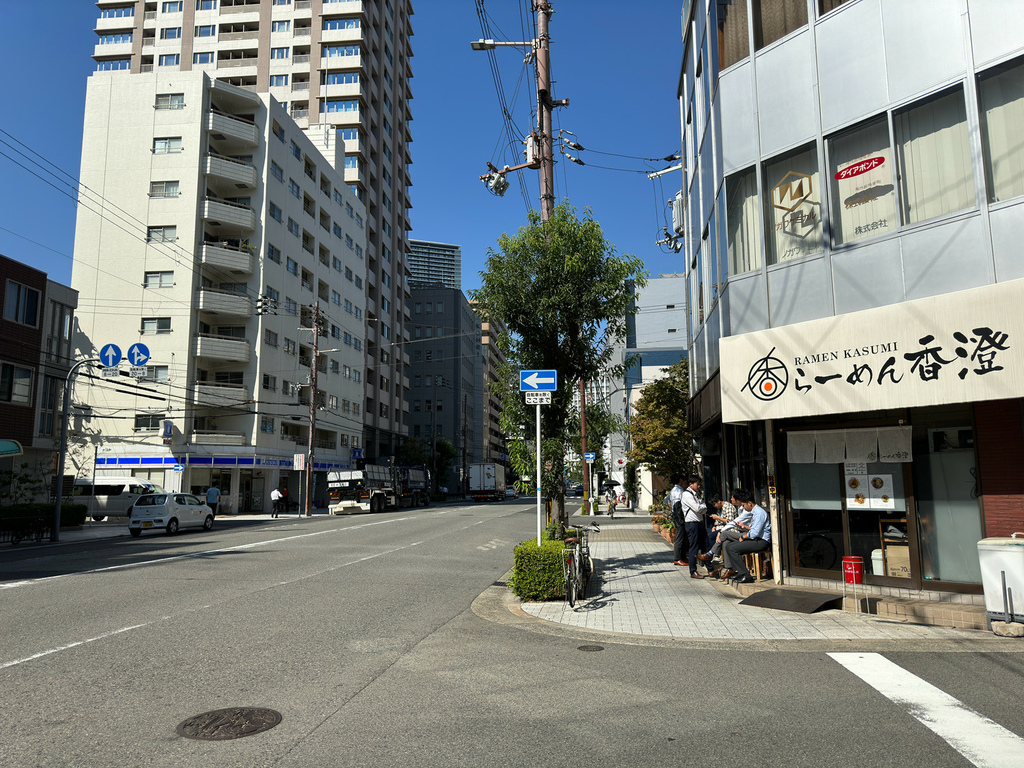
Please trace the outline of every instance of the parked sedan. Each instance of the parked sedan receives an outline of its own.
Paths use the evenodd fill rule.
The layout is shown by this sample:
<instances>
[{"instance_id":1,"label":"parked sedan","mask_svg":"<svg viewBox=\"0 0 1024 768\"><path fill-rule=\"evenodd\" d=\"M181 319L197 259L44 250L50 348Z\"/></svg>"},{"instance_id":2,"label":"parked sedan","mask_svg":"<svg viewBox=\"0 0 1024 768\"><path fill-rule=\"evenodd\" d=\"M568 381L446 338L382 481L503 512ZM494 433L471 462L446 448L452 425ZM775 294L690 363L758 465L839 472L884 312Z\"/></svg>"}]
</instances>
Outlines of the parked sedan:
<instances>
[{"instance_id":1,"label":"parked sedan","mask_svg":"<svg viewBox=\"0 0 1024 768\"><path fill-rule=\"evenodd\" d=\"M153 493L138 498L129 512L129 532L134 537L140 536L143 530L162 528L170 535L176 534L181 527L196 527L211 531L214 521L214 515L211 508L194 495L183 493Z\"/></svg>"}]
</instances>

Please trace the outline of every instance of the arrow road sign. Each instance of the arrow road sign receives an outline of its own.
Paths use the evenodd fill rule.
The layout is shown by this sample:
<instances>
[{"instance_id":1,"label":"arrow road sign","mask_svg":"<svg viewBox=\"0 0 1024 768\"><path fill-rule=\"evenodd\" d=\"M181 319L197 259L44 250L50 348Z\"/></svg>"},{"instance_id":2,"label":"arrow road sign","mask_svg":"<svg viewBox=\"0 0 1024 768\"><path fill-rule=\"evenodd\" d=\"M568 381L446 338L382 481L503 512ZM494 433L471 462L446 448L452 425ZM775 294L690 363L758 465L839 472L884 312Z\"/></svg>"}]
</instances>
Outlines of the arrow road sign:
<instances>
[{"instance_id":1,"label":"arrow road sign","mask_svg":"<svg viewBox=\"0 0 1024 768\"><path fill-rule=\"evenodd\" d=\"M596 455L592 452L584 453L584 457L585 461L590 462L595 461Z\"/></svg>"},{"instance_id":2,"label":"arrow road sign","mask_svg":"<svg viewBox=\"0 0 1024 768\"><path fill-rule=\"evenodd\" d=\"M135 367L144 366L148 361L150 357L150 353L147 346L141 343L135 343L127 350L127 358L130 364Z\"/></svg>"},{"instance_id":3,"label":"arrow road sign","mask_svg":"<svg viewBox=\"0 0 1024 768\"><path fill-rule=\"evenodd\" d=\"M104 366L109 367L113 367L119 364L122 358L122 354L120 348L113 344L108 344L101 348L99 357Z\"/></svg>"},{"instance_id":4,"label":"arrow road sign","mask_svg":"<svg viewBox=\"0 0 1024 768\"><path fill-rule=\"evenodd\" d=\"M543 391L552 392L557 391L557 370L526 370L520 372L520 392L532 392Z\"/></svg>"}]
</instances>

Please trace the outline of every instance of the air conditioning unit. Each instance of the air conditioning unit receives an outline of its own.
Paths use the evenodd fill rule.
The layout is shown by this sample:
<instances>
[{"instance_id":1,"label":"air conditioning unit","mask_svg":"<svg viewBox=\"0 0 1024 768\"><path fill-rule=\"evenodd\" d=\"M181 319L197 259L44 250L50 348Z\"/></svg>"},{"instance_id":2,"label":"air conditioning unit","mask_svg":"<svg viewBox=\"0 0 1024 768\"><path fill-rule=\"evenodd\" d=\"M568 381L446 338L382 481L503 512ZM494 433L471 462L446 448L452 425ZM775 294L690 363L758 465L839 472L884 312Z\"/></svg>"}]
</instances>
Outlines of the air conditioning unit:
<instances>
[{"instance_id":1,"label":"air conditioning unit","mask_svg":"<svg viewBox=\"0 0 1024 768\"><path fill-rule=\"evenodd\" d=\"M672 204L672 223L674 232L678 235L683 235L685 228L686 200L682 190L674 198Z\"/></svg>"}]
</instances>

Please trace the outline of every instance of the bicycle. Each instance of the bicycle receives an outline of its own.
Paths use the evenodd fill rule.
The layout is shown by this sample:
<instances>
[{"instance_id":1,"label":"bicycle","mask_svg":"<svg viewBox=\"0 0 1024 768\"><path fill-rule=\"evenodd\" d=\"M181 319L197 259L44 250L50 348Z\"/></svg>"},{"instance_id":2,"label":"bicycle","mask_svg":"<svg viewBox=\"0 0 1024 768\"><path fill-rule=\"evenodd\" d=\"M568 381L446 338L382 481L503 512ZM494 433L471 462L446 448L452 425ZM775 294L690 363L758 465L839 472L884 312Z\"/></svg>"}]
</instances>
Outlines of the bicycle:
<instances>
[{"instance_id":1,"label":"bicycle","mask_svg":"<svg viewBox=\"0 0 1024 768\"><path fill-rule=\"evenodd\" d=\"M588 541L588 532L600 533L600 529L595 523L590 526L574 525L566 527L575 529L578 534L574 537L569 537L564 539L565 544L570 545L562 549L563 581L566 597L570 607L574 609L577 599L583 597L592 574L592 566Z\"/></svg>"}]
</instances>

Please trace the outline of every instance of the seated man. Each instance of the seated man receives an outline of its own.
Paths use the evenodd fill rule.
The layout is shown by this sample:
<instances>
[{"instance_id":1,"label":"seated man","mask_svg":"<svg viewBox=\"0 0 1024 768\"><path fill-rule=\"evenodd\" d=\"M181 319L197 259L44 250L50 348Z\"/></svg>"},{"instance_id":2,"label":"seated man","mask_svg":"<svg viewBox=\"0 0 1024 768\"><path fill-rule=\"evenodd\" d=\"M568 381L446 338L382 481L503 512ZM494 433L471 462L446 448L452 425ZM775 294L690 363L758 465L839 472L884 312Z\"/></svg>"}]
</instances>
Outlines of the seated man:
<instances>
[{"instance_id":1,"label":"seated man","mask_svg":"<svg viewBox=\"0 0 1024 768\"><path fill-rule=\"evenodd\" d=\"M725 502L716 496L717 503L713 503L719 513L711 516L720 521L728 521L718 528L712 546L705 555L698 557L707 564L720 557L723 545L728 541L738 541L748 528L753 513L743 509L734 494L731 498L732 503ZM720 569L716 568L712 571L709 567L709 576L718 576ZM731 512L731 520L729 516Z\"/></svg>"},{"instance_id":2,"label":"seated man","mask_svg":"<svg viewBox=\"0 0 1024 768\"><path fill-rule=\"evenodd\" d=\"M739 540L726 542L723 547L724 554L725 570L721 572L721 578L725 579L735 577L736 583L752 583L754 578L747 569L743 559L744 554L767 551L771 545L771 525L767 512L759 505L755 504L753 494L749 491L737 488L733 495L740 503L744 510L751 513L751 520L746 533L741 535Z\"/></svg>"}]
</instances>

